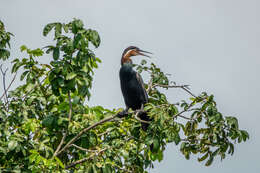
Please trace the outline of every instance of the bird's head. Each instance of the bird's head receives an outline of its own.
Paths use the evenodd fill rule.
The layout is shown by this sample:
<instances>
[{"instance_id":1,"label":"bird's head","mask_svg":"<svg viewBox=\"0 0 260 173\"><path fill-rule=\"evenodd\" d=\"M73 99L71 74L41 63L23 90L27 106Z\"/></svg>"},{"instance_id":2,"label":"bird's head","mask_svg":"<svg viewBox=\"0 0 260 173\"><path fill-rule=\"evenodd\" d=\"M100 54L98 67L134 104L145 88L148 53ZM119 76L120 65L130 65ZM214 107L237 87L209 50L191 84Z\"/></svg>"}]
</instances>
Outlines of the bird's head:
<instances>
[{"instance_id":1,"label":"bird's head","mask_svg":"<svg viewBox=\"0 0 260 173\"><path fill-rule=\"evenodd\" d=\"M137 47L133 46L129 46L129 47L125 49L122 55L121 64L122 66L125 63L132 63L131 57L134 56L140 55L148 57L150 57L149 55L143 54L145 53L152 54L152 53L142 50Z\"/></svg>"}]
</instances>

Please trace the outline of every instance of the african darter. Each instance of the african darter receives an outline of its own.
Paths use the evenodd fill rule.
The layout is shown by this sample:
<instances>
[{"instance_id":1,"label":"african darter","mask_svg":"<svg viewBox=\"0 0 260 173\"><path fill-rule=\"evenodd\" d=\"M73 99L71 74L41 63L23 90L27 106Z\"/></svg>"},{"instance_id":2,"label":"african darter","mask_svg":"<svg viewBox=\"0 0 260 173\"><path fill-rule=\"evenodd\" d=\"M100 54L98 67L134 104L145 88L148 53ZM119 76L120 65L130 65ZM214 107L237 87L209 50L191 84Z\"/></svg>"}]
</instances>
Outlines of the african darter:
<instances>
[{"instance_id":1,"label":"african darter","mask_svg":"<svg viewBox=\"0 0 260 173\"><path fill-rule=\"evenodd\" d=\"M124 50L121 60L121 66L119 74L120 78L121 88L125 103L126 107L127 108L123 111L125 115L127 113L129 108L130 108L135 111L136 110L143 110L143 106L148 102L148 96L146 91L144 85L142 78L139 73L136 72L133 68L131 57L134 56L140 55L148 57L150 56L143 54L144 53L148 53L152 54L150 52L144 51L134 46L130 46ZM142 111L143 112L139 113L139 119L146 121L150 121L150 119L146 112ZM141 125L142 128L145 132L147 129L149 124L142 122Z\"/></svg>"}]
</instances>

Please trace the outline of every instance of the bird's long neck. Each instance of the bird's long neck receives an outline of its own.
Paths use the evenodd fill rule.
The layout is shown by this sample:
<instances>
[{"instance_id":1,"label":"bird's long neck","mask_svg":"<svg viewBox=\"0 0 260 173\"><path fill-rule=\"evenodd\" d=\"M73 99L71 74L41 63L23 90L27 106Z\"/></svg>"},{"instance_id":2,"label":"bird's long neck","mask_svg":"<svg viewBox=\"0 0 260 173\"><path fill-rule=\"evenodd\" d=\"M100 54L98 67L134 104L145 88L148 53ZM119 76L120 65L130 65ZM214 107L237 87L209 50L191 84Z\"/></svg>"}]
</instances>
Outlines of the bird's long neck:
<instances>
[{"instance_id":1,"label":"bird's long neck","mask_svg":"<svg viewBox=\"0 0 260 173\"><path fill-rule=\"evenodd\" d=\"M132 64L132 61L130 57L132 56L128 53L126 53L126 54L122 56L121 61L121 65L126 64L124 63L128 63Z\"/></svg>"}]
</instances>

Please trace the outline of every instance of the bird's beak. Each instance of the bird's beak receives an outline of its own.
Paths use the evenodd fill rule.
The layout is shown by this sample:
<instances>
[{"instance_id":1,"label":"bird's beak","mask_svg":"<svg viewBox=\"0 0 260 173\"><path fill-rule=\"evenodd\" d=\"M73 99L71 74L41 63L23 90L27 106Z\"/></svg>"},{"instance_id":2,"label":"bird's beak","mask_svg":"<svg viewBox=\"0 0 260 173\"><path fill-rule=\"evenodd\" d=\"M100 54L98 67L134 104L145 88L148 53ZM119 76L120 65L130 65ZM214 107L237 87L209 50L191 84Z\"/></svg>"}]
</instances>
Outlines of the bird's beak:
<instances>
[{"instance_id":1,"label":"bird's beak","mask_svg":"<svg viewBox=\"0 0 260 173\"><path fill-rule=\"evenodd\" d=\"M152 54L152 53L147 51L141 50L140 51L139 49L138 54L144 56L151 58L149 55L143 54L144 53Z\"/></svg>"}]
</instances>

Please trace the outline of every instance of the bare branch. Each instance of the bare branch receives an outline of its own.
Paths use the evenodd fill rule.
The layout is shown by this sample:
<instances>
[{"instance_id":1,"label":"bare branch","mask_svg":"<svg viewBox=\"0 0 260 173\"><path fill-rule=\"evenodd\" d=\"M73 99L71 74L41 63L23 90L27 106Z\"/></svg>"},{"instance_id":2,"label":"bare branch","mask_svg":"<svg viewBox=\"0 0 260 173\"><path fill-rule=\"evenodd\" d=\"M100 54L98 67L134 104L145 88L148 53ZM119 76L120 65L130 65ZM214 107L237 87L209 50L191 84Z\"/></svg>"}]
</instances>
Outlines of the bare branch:
<instances>
[{"instance_id":1,"label":"bare branch","mask_svg":"<svg viewBox=\"0 0 260 173\"><path fill-rule=\"evenodd\" d=\"M180 114L178 116L178 113L176 117L175 115L176 118L177 116L188 120L192 120L191 121L194 119L186 117ZM182 111L181 113L183 113Z\"/></svg>"},{"instance_id":2,"label":"bare branch","mask_svg":"<svg viewBox=\"0 0 260 173\"><path fill-rule=\"evenodd\" d=\"M195 109L189 109L194 105L190 104L186 110L185 109L182 111L175 115L174 116L173 118L179 117L189 120L193 121L194 119L186 117L180 114L184 114L182 113L187 112L194 110L197 110Z\"/></svg>"},{"instance_id":3,"label":"bare branch","mask_svg":"<svg viewBox=\"0 0 260 173\"><path fill-rule=\"evenodd\" d=\"M25 94L22 98L23 99L27 98L25 97L27 96L37 87L35 87L33 88ZM37 84L41 85L47 78L47 75L40 83Z\"/></svg>"},{"instance_id":4,"label":"bare branch","mask_svg":"<svg viewBox=\"0 0 260 173\"><path fill-rule=\"evenodd\" d=\"M57 154L58 155L64 151L66 149L81 136L86 132L96 127L97 126L109 121L113 120L114 119L119 115L117 114L115 115L114 115L110 117L104 119L86 128L85 128L78 133L78 135L77 135L68 142Z\"/></svg>"},{"instance_id":5,"label":"bare branch","mask_svg":"<svg viewBox=\"0 0 260 173\"><path fill-rule=\"evenodd\" d=\"M103 152L109 149L114 150L116 149L114 147L113 149L110 145L110 147L107 147L99 151L98 150L94 151L96 153L91 154L89 157L76 161L65 167L67 169L75 166L76 165L92 159L96 156L101 155L99 154L105 153ZM120 167L116 165L111 165L118 168L119 169L123 170L127 172L131 172L126 169L121 167ZM121 144L123 145L127 144L125 143L131 140L132 138L133 140L133 137L129 137L124 143ZM77 146L77 148L82 149L84 150L82 151L86 151L87 149L82 148L74 144L70 145L73 146ZM121 146L120 144L120 146L119 149Z\"/></svg>"},{"instance_id":6,"label":"bare branch","mask_svg":"<svg viewBox=\"0 0 260 173\"><path fill-rule=\"evenodd\" d=\"M111 130L106 131L100 134L98 134L98 137L102 136L109 133L115 129L111 129Z\"/></svg>"},{"instance_id":7,"label":"bare branch","mask_svg":"<svg viewBox=\"0 0 260 173\"><path fill-rule=\"evenodd\" d=\"M143 123L150 124L150 122L149 121L141 120L138 116L139 113L143 111L144 110L139 110L135 111L135 116L134 114L135 119Z\"/></svg>"},{"instance_id":8,"label":"bare branch","mask_svg":"<svg viewBox=\"0 0 260 173\"><path fill-rule=\"evenodd\" d=\"M196 98L197 96L191 92L189 91L188 86L189 85L165 85L159 84L155 84L151 87L153 88L159 86L159 87L168 88L180 88L187 92L188 93L192 96Z\"/></svg>"},{"instance_id":9,"label":"bare branch","mask_svg":"<svg viewBox=\"0 0 260 173\"><path fill-rule=\"evenodd\" d=\"M72 112L72 108L71 97L70 92L68 92L69 106L70 107L69 112L69 116L68 114L69 123L71 120Z\"/></svg>"},{"instance_id":10,"label":"bare branch","mask_svg":"<svg viewBox=\"0 0 260 173\"><path fill-rule=\"evenodd\" d=\"M53 157L57 156L57 154L59 151L61 147L64 142L65 139L67 135L67 132L63 133L63 136L56 150L53 155Z\"/></svg>"},{"instance_id":11,"label":"bare branch","mask_svg":"<svg viewBox=\"0 0 260 173\"><path fill-rule=\"evenodd\" d=\"M153 85L152 80L153 80L152 77L148 83L148 87L146 91L148 92L146 93L149 93L153 86L152 83Z\"/></svg>"},{"instance_id":12,"label":"bare branch","mask_svg":"<svg viewBox=\"0 0 260 173\"><path fill-rule=\"evenodd\" d=\"M99 151L99 152L94 154L94 153L90 156L88 157L74 162L65 167L67 169L73 167L78 164L82 163L89 160L93 159L94 157L99 155L108 149L109 148L105 148Z\"/></svg>"},{"instance_id":13,"label":"bare branch","mask_svg":"<svg viewBox=\"0 0 260 173\"><path fill-rule=\"evenodd\" d=\"M4 65L2 64L1 63L0 68L3 78L3 82L4 90L4 94L6 99L6 103L8 103L8 100L6 86L6 78L5 80L7 69L8 71L8 68L4 71L2 67Z\"/></svg>"},{"instance_id":14,"label":"bare branch","mask_svg":"<svg viewBox=\"0 0 260 173\"><path fill-rule=\"evenodd\" d=\"M133 172L126 169L114 164L114 165L111 166L117 167L116 168L121 170L125 172L131 173Z\"/></svg>"},{"instance_id":15,"label":"bare branch","mask_svg":"<svg viewBox=\"0 0 260 173\"><path fill-rule=\"evenodd\" d=\"M16 79L17 73L18 72L16 72L12 80L6 90L8 93L8 91L12 85L15 79ZM0 98L0 100L5 96L6 92L4 92Z\"/></svg>"},{"instance_id":16,"label":"bare branch","mask_svg":"<svg viewBox=\"0 0 260 173\"><path fill-rule=\"evenodd\" d=\"M91 150L84 148L81 147L74 144L72 144L70 145L80 150L88 152L97 152L99 150Z\"/></svg>"}]
</instances>

